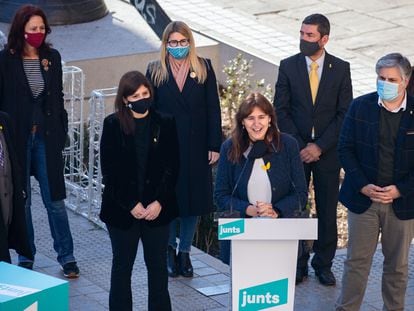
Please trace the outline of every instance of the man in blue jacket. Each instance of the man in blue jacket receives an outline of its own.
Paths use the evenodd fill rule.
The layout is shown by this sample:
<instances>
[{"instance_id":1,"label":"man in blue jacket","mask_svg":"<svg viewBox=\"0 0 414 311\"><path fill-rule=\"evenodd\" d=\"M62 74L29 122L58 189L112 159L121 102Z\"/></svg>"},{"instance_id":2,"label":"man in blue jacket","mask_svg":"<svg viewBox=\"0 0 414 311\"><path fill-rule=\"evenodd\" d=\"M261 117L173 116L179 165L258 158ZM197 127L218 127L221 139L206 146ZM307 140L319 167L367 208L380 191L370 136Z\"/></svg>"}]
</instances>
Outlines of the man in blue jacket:
<instances>
[{"instance_id":1,"label":"man in blue jacket","mask_svg":"<svg viewBox=\"0 0 414 311\"><path fill-rule=\"evenodd\" d=\"M359 310L363 298L372 261L377 245L380 232L384 260L382 282L382 295L384 303L384 310L403 310L408 276L408 257L410 244L414 234L414 98L407 95L406 89L411 73L411 65L407 58L398 53L391 53L380 58L376 64L377 80L377 91L360 97L353 101L344 121L338 145L338 152L341 163L345 171L345 179L341 188L339 199L348 209L348 226L349 234L347 258L344 264L344 272L342 282L342 290L336 306L337 311Z\"/></svg>"}]
</instances>

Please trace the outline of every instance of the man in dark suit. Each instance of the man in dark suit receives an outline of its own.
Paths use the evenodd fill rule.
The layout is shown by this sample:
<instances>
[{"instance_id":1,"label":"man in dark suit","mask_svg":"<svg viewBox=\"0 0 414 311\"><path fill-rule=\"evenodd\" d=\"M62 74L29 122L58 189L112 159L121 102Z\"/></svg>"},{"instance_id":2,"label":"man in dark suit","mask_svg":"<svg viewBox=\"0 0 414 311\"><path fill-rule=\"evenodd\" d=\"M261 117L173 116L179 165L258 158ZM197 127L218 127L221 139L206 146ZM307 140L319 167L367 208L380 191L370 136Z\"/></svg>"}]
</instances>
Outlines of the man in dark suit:
<instances>
[{"instance_id":1,"label":"man in dark suit","mask_svg":"<svg viewBox=\"0 0 414 311\"><path fill-rule=\"evenodd\" d=\"M340 165L337 156L336 147L340 129L345 114L352 99L352 89L349 63L327 53L324 48L329 39L330 24L327 18L320 14L312 14L303 20L300 32L300 53L281 61L274 100L280 130L294 136L298 142L308 184L312 175L315 194L316 208L318 219L318 240L313 243L314 256L311 263L320 282L324 285L331 286L337 284L331 268L337 245L337 235L336 214L338 197ZM306 249L299 253L297 269L296 284L302 282L304 278L308 276L308 265L309 253Z\"/></svg>"},{"instance_id":2,"label":"man in dark suit","mask_svg":"<svg viewBox=\"0 0 414 311\"><path fill-rule=\"evenodd\" d=\"M377 80L377 91L357 98L353 102L345 118L338 145L338 154L346 174L340 193L340 200L348 209L348 229L349 233L347 255L344 265L341 294L336 305L336 311L359 310L364 294L373 256L377 247L379 234L381 233L382 252L384 256L382 283L383 310L404 310L404 301L408 277L408 257L410 245L414 234L414 98L408 95L406 89L411 73L411 66L407 58L398 53L391 53L380 58L376 64Z\"/></svg>"}]
</instances>

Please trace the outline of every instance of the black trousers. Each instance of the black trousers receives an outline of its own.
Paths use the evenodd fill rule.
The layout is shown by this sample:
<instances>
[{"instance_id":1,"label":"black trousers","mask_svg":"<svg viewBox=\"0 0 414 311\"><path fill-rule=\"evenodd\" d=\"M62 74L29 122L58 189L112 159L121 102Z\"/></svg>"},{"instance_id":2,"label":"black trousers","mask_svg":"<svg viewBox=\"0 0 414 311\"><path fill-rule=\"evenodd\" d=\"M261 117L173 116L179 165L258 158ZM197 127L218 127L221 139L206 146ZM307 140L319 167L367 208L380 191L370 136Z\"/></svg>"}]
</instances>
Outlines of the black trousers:
<instances>
[{"instance_id":1,"label":"black trousers","mask_svg":"<svg viewBox=\"0 0 414 311\"><path fill-rule=\"evenodd\" d=\"M314 241L313 246L314 255L311 264L315 270L332 267L332 261L335 255L337 244L337 208L339 189L339 177L340 167L332 157L336 157L336 152L329 155L329 162L322 158L316 162L308 164L304 163L305 176L309 185L311 175L312 175L315 194L315 199L318 222L318 240ZM306 268L309 257L309 250L305 248L299 251L297 268Z\"/></svg>"},{"instance_id":2,"label":"black trousers","mask_svg":"<svg viewBox=\"0 0 414 311\"><path fill-rule=\"evenodd\" d=\"M148 284L148 310L153 311L171 311L171 304L168 289L167 254L168 225L153 227L148 226L144 220L136 220L132 227L126 230L107 225L112 247L113 257L111 275L111 280L109 298L109 309L115 311L131 311L133 308L131 286L131 278L133 266L138 248L140 238L143 244L144 256L144 260L147 268ZM137 272L142 273L143 271Z\"/></svg>"}]
</instances>

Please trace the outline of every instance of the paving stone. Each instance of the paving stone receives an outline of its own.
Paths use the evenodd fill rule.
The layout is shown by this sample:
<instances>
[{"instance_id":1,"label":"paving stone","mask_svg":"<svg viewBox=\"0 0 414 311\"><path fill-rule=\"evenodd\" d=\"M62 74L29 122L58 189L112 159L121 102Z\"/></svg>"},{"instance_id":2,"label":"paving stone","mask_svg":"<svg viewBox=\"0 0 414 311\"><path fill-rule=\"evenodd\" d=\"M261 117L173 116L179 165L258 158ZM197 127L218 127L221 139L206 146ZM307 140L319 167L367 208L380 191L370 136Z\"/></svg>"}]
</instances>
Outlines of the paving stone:
<instances>
[{"instance_id":1,"label":"paving stone","mask_svg":"<svg viewBox=\"0 0 414 311\"><path fill-rule=\"evenodd\" d=\"M226 275L222 273L218 273L218 274L209 275L202 277L203 279L207 280L212 283L218 285L226 284L230 283L230 276Z\"/></svg>"},{"instance_id":2,"label":"paving stone","mask_svg":"<svg viewBox=\"0 0 414 311\"><path fill-rule=\"evenodd\" d=\"M192 265L194 269L197 268L203 268L207 267L207 265L201 261L197 260L192 260ZM191 257L193 257L192 255Z\"/></svg>"},{"instance_id":3,"label":"paving stone","mask_svg":"<svg viewBox=\"0 0 414 311\"><path fill-rule=\"evenodd\" d=\"M199 276L213 275L219 273L218 271L210 267L207 267L203 268L195 269L194 272L195 273Z\"/></svg>"},{"instance_id":4,"label":"paving stone","mask_svg":"<svg viewBox=\"0 0 414 311\"><path fill-rule=\"evenodd\" d=\"M195 289L200 288L209 287L214 286L214 284L208 280L204 278L200 277L195 277L197 278L183 278L179 281L182 283L190 287Z\"/></svg>"}]
</instances>

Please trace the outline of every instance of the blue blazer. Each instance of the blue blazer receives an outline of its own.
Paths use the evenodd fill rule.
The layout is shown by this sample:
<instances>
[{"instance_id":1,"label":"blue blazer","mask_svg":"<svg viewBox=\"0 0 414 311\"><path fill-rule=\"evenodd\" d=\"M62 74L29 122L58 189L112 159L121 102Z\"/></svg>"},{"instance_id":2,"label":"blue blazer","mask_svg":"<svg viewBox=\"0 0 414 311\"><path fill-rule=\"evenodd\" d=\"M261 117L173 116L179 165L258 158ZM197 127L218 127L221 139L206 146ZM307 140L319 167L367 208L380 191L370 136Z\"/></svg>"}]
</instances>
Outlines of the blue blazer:
<instances>
[{"instance_id":1,"label":"blue blazer","mask_svg":"<svg viewBox=\"0 0 414 311\"><path fill-rule=\"evenodd\" d=\"M272 202L273 207L280 215L280 217L292 217L295 211L301 207L305 207L307 200L307 187L302 163L300 159L298 145L295 139L287 134L281 133L281 147L279 151L270 153L264 156L264 163L270 162L270 167L267 171L270 180L272 192ZM246 208L250 205L247 195L247 186L255 160L243 157L239 163L233 163L228 160L228 153L233 142L229 139L221 146L220 159L218 165L214 196L219 210L229 210L232 205L232 209L240 211L242 217L250 217L245 214Z\"/></svg>"},{"instance_id":2,"label":"blue blazer","mask_svg":"<svg viewBox=\"0 0 414 311\"><path fill-rule=\"evenodd\" d=\"M353 102L344 120L338 145L339 158L346 174L340 192L339 200L351 211L360 214L366 211L373 202L368 197L359 192L366 184L377 184L378 168L378 150L379 130L380 108L378 104L378 96L375 92L356 98ZM401 194L401 198L395 199L392 205L397 217L402 220L414 218L414 101L413 97L407 96L407 109L403 113L398 131L394 157L394 182Z\"/></svg>"}]
</instances>

